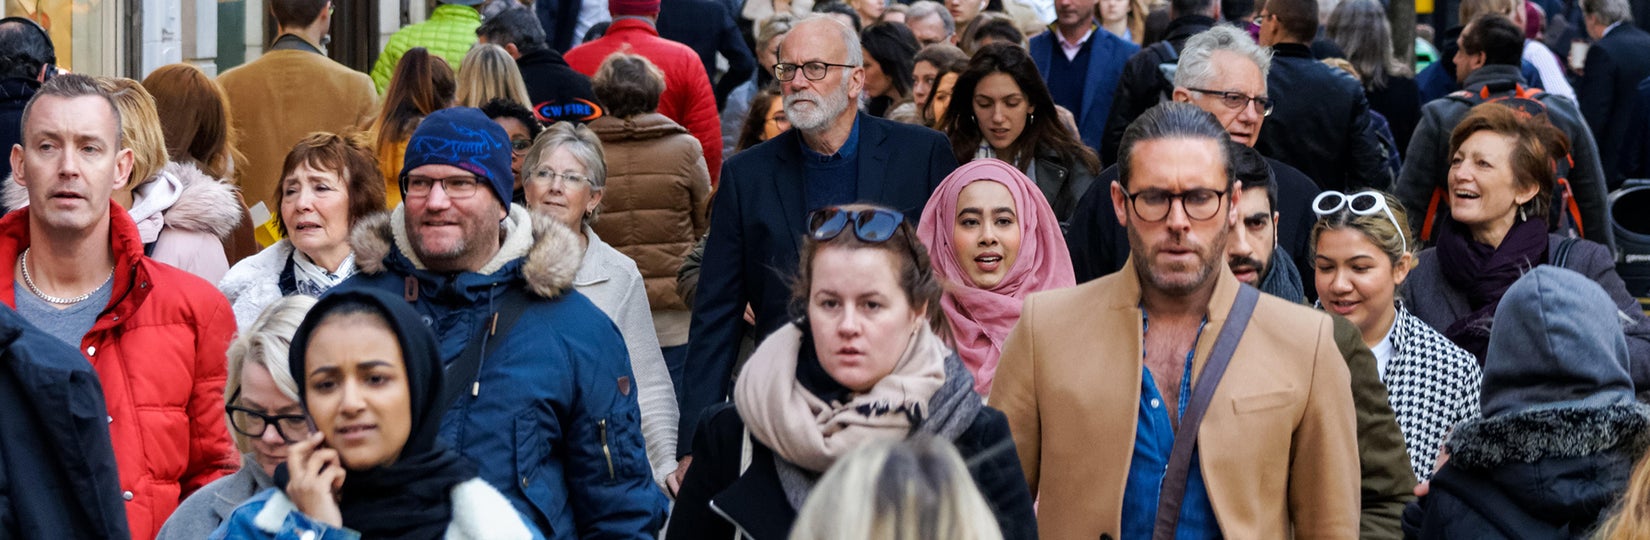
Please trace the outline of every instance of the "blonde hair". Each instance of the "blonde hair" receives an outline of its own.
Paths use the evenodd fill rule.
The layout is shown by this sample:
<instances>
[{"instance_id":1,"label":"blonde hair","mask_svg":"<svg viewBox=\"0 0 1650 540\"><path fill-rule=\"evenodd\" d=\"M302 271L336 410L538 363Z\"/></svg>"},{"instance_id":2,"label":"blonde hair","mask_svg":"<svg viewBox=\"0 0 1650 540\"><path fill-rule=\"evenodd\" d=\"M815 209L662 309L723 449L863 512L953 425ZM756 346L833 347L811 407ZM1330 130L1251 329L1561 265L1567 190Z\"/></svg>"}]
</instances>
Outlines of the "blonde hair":
<instances>
[{"instance_id":1,"label":"blonde hair","mask_svg":"<svg viewBox=\"0 0 1650 540\"><path fill-rule=\"evenodd\" d=\"M1625 492L1611 515L1603 521L1591 537L1594 540L1632 540L1650 536L1650 454L1640 460L1633 472Z\"/></svg>"},{"instance_id":2,"label":"blonde hair","mask_svg":"<svg viewBox=\"0 0 1650 540\"><path fill-rule=\"evenodd\" d=\"M165 139L154 98L141 84L132 79L117 77L99 77L97 82L112 97L121 118L122 146L132 150L134 157L129 183L124 189L132 190L154 178L168 162L169 158Z\"/></svg>"},{"instance_id":3,"label":"blonde hair","mask_svg":"<svg viewBox=\"0 0 1650 540\"><path fill-rule=\"evenodd\" d=\"M1329 215L1319 216L1310 233L1311 252L1315 256L1320 234L1329 230L1354 230L1361 234L1388 256L1390 262L1396 266L1406 253L1406 247L1415 248L1417 243L1408 228L1408 219L1407 212L1397 198L1385 192L1374 191L1383 198L1392 215L1390 220L1385 212L1377 212L1367 215L1357 215L1347 208L1343 208Z\"/></svg>"},{"instance_id":4,"label":"blonde hair","mask_svg":"<svg viewBox=\"0 0 1650 540\"><path fill-rule=\"evenodd\" d=\"M269 372L281 394L294 400L299 400L297 383L290 371L288 356L291 339L307 313L318 302L315 298L302 295L293 295L281 299L265 308L261 315L234 340L227 350L228 374L224 394L225 401L235 398L240 389L242 372L247 364L264 366ZM231 429L236 445L243 452L250 451L247 438L236 430Z\"/></svg>"},{"instance_id":5,"label":"blonde hair","mask_svg":"<svg viewBox=\"0 0 1650 540\"><path fill-rule=\"evenodd\" d=\"M478 108L495 98L503 98L517 103L531 110L532 104L521 74L515 62L503 48L493 44L477 44L470 49L461 62L457 77L456 100L459 106Z\"/></svg>"},{"instance_id":6,"label":"blonde hair","mask_svg":"<svg viewBox=\"0 0 1650 540\"><path fill-rule=\"evenodd\" d=\"M928 436L904 441L885 441L868 444L845 457L827 471L801 509L789 540L838 540L874 538L886 540L910 540L936 538L963 540L1000 540L1002 536L994 516L956 450L946 441Z\"/></svg>"}]
</instances>

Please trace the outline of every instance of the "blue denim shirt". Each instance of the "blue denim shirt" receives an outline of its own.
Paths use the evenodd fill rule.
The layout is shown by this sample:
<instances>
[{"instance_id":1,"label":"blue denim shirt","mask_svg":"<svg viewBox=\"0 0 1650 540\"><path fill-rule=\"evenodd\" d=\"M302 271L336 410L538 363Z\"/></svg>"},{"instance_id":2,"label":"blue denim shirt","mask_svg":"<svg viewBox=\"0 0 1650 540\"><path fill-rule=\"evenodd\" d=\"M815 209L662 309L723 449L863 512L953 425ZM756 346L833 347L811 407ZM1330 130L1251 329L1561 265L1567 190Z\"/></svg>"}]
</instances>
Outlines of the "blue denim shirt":
<instances>
[{"instance_id":1,"label":"blue denim shirt","mask_svg":"<svg viewBox=\"0 0 1650 540\"><path fill-rule=\"evenodd\" d=\"M1175 439L1174 427L1166 411L1163 399L1148 368L1142 366L1142 379L1134 447L1122 505L1121 540L1150 540L1153 535L1161 487ZM1200 470L1198 452L1194 449L1175 539L1211 539L1222 537ZM1176 418L1183 417L1191 392L1192 368L1196 347L1187 353L1181 381ZM1144 336L1150 325L1142 308L1143 339L1142 348L1144 357ZM1206 318L1197 331L1200 340Z\"/></svg>"}]
</instances>

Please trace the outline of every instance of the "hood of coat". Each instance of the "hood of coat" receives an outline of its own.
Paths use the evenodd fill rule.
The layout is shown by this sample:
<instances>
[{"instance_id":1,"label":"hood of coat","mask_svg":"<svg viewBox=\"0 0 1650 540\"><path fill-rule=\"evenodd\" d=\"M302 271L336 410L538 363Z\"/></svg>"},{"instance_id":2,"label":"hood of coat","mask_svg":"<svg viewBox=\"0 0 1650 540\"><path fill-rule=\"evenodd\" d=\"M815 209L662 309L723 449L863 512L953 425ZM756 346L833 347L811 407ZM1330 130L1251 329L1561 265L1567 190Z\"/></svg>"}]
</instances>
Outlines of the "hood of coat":
<instances>
[{"instance_id":1,"label":"hood of coat","mask_svg":"<svg viewBox=\"0 0 1650 540\"><path fill-rule=\"evenodd\" d=\"M192 164L169 162L157 176L168 175L177 180L176 200L160 212L165 227L210 234L220 239L227 239L240 224L242 205L238 188L204 173ZM0 190L0 200L8 210L29 206L27 190L9 175ZM151 182L164 181L158 177Z\"/></svg>"},{"instance_id":2,"label":"hood of coat","mask_svg":"<svg viewBox=\"0 0 1650 540\"><path fill-rule=\"evenodd\" d=\"M1550 521L1590 520L1609 507L1626 487L1636 458L1650 445L1650 404L1625 403L1603 407L1549 408L1463 422L1448 441L1451 455L1446 466L1473 473L1494 485L1528 514L1542 516Z\"/></svg>"},{"instance_id":3,"label":"hood of coat","mask_svg":"<svg viewBox=\"0 0 1650 540\"><path fill-rule=\"evenodd\" d=\"M509 216L504 221L504 240L497 255L479 271L444 277L425 268L412 252L410 241L404 231L404 205L392 211L364 218L354 226L350 239L358 269L364 274L376 274L389 270L417 277L426 282L451 282L455 287L484 288L520 276L534 294L548 299L557 297L571 288L582 260L583 250L577 234L553 219L529 212L519 205L512 205Z\"/></svg>"},{"instance_id":4,"label":"hood of coat","mask_svg":"<svg viewBox=\"0 0 1650 540\"><path fill-rule=\"evenodd\" d=\"M605 143L647 140L654 139L680 134L689 134L688 130L662 114L655 112L637 115L627 119L620 119L609 116L605 116L590 123L589 127Z\"/></svg>"}]
</instances>

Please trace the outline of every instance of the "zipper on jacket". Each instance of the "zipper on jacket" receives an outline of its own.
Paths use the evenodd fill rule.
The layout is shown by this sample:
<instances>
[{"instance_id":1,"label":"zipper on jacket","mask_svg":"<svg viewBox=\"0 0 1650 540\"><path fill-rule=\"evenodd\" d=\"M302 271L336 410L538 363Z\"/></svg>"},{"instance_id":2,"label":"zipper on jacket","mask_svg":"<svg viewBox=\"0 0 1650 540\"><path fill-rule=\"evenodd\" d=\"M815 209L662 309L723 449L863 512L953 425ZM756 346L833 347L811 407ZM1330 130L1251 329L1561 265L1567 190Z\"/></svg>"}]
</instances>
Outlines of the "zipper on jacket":
<instances>
[{"instance_id":1,"label":"zipper on jacket","mask_svg":"<svg viewBox=\"0 0 1650 540\"><path fill-rule=\"evenodd\" d=\"M742 526L718 506L714 500L710 500L708 503L709 508L716 514L734 526L736 532L735 539L750 538L754 538L754 536L750 535Z\"/></svg>"},{"instance_id":2,"label":"zipper on jacket","mask_svg":"<svg viewBox=\"0 0 1650 540\"><path fill-rule=\"evenodd\" d=\"M602 449L611 481L616 479L616 474L608 439L607 419L601 419L598 423L600 430L600 437Z\"/></svg>"}]
</instances>

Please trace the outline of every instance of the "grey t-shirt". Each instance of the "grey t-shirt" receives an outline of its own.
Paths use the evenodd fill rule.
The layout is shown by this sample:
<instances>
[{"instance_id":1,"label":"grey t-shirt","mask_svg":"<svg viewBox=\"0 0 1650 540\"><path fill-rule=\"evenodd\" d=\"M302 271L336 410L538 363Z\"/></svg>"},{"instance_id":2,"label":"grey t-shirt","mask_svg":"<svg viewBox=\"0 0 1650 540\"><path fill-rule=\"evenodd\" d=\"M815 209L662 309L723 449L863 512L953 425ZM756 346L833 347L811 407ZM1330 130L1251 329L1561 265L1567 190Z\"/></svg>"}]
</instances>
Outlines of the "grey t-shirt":
<instances>
[{"instance_id":1,"label":"grey t-shirt","mask_svg":"<svg viewBox=\"0 0 1650 540\"><path fill-rule=\"evenodd\" d=\"M62 309L41 299L28 289L21 279L14 281L14 296L18 313L27 321L78 350L83 337L94 325L97 317L108 304L112 294L112 280L107 281L101 286L87 299Z\"/></svg>"}]
</instances>

